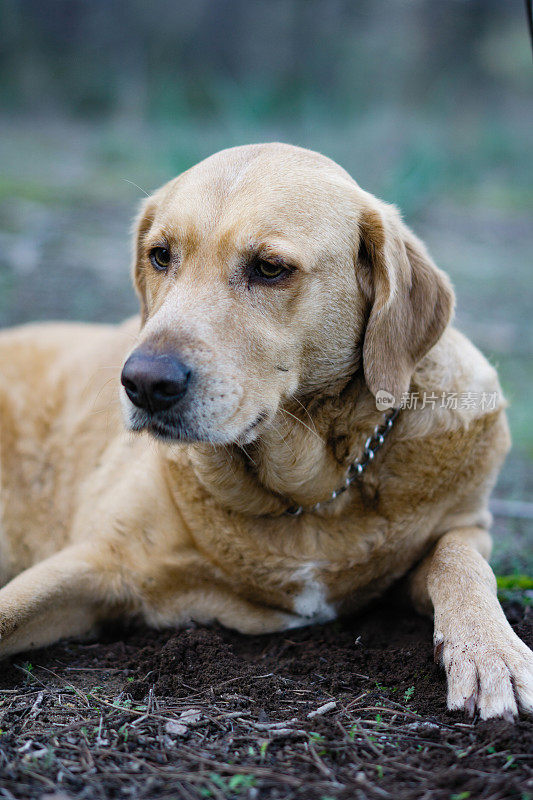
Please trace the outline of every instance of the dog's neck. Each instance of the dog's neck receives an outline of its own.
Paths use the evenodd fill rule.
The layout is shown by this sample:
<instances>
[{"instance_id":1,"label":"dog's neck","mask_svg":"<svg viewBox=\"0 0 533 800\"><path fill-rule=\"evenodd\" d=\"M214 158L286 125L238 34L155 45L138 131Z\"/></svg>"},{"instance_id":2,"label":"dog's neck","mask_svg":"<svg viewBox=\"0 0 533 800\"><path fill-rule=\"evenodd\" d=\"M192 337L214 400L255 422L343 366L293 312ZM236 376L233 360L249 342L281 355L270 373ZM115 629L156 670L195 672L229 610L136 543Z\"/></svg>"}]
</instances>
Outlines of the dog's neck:
<instances>
[{"instance_id":1,"label":"dog's neck","mask_svg":"<svg viewBox=\"0 0 533 800\"><path fill-rule=\"evenodd\" d=\"M323 396L318 400L293 400L282 407L271 424L254 443L243 448L236 446L226 447L197 444L189 447L189 459L200 482L225 508L251 515L276 515L285 513L291 505L311 506L330 497L331 493L343 483L348 465L360 454L365 440L382 416L376 409L375 401L360 376L356 376L344 388L333 395ZM339 508L343 505L340 499L333 504Z\"/></svg>"}]
</instances>

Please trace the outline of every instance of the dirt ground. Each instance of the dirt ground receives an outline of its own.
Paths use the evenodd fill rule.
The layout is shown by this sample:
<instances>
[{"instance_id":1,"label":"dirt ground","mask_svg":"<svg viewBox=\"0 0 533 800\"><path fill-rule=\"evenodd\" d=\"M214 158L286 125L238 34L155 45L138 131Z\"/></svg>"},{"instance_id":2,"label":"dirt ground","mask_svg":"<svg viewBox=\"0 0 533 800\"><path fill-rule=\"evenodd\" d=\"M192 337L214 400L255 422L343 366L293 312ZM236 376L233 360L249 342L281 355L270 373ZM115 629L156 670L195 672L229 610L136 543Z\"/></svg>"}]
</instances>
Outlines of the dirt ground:
<instances>
[{"instance_id":1,"label":"dirt ground","mask_svg":"<svg viewBox=\"0 0 533 800\"><path fill-rule=\"evenodd\" d=\"M55 800L117 798L191 800L195 798L309 798L315 800L383 798L447 800L533 798L533 720L522 718L514 726L504 721L479 722L446 711L444 676L432 661L431 622L412 613L397 591L361 616L284 634L244 637L218 627L156 632L137 629L105 629L95 643L66 642L4 663L0 675L0 798ZM530 609L518 603L505 606L509 620L525 641L533 645L533 616Z\"/></svg>"}]
</instances>

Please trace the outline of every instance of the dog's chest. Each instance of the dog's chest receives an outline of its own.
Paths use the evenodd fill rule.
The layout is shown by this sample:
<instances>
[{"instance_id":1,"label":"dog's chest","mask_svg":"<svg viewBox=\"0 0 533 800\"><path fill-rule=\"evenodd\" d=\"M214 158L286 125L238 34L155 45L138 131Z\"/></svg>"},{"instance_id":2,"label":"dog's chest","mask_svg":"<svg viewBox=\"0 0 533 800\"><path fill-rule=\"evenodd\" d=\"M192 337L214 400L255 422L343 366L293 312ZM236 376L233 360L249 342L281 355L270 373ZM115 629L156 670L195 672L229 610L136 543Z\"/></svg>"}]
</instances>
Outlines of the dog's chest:
<instances>
[{"instance_id":1,"label":"dog's chest","mask_svg":"<svg viewBox=\"0 0 533 800\"><path fill-rule=\"evenodd\" d=\"M292 598L292 611L299 616L318 622L325 622L334 618L337 614L337 609L335 604L329 601L329 588L319 566L313 562L306 562L296 569L293 577L294 581L299 588Z\"/></svg>"},{"instance_id":2,"label":"dog's chest","mask_svg":"<svg viewBox=\"0 0 533 800\"><path fill-rule=\"evenodd\" d=\"M396 538L389 522L382 517L372 514L335 522L330 519L322 526L315 521L295 520L291 531L285 526L271 524L259 533L248 534L240 528L228 536L211 535L209 548L202 548L204 552L211 552L222 569L223 574L238 591L254 602L282 609L296 615L303 622L321 622L333 619L337 614L363 606L371 599L379 595L395 580L405 573L420 557L429 533L419 528L410 535Z\"/></svg>"}]
</instances>

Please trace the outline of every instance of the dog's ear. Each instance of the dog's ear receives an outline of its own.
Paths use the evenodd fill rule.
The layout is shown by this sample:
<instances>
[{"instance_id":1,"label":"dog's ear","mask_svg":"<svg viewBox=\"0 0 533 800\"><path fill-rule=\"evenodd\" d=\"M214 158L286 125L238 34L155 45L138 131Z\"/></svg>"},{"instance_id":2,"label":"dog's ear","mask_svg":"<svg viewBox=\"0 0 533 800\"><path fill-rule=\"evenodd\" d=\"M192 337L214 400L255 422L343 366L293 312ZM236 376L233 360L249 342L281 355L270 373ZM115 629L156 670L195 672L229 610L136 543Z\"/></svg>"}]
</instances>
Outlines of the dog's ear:
<instances>
[{"instance_id":1,"label":"dog's ear","mask_svg":"<svg viewBox=\"0 0 533 800\"><path fill-rule=\"evenodd\" d=\"M133 280L135 289L140 301L141 307L142 326L146 323L147 313L145 275L142 266L142 260L144 239L147 233L150 229L154 220L157 204L156 198L152 196L143 201L134 224L133 237L134 235L133 256Z\"/></svg>"},{"instance_id":2,"label":"dog's ear","mask_svg":"<svg viewBox=\"0 0 533 800\"><path fill-rule=\"evenodd\" d=\"M381 389L393 395L395 407L399 405L403 394L408 391L415 366L438 340L449 322L453 311L454 296L450 281L434 264L425 247L404 224L395 208L383 205L375 208L366 208L360 221L357 272L360 288L368 301L370 310L363 341L363 364L366 383L375 396Z\"/></svg>"}]
</instances>

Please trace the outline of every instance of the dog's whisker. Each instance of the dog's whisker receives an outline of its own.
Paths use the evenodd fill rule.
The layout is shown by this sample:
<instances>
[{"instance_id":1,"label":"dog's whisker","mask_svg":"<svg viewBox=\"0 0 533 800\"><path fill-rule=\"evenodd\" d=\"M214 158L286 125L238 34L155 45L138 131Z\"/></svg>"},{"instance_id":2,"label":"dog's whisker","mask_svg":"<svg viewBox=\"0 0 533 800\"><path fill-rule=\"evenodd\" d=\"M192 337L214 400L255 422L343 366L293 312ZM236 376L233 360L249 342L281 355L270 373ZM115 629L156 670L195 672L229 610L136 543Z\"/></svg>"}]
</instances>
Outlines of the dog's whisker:
<instances>
[{"instance_id":1,"label":"dog's whisker","mask_svg":"<svg viewBox=\"0 0 533 800\"><path fill-rule=\"evenodd\" d=\"M98 398L95 398L93 405L93 409L89 413L93 414L108 410L115 407L120 407L120 401L118 397L116 398L111 398L107 401L104 404L101 408L94 408L98 402Z\"/></svg>"},{"instance_id":2,"label":"dog's whisker","mask_svg":"<svg viewBox=\"0 0 533 800\"><path fill-rule=\"evenodd\" d=\"M296 463L298 459L297 455L289 443L286 438L281 432L277 426L272 422L271 426L274 431L280 438L293 457Z\"/></svg>"},{"instance_id":3,"label":"dog's whisker","mask_svg":"<svg viewBox=\"0 0 533 800\"><path fill-rule=\"evenodd\" d=\"M245 446L243 445L237 444L238 448L243 452L248 461L250 461L257 469L257 464L245 448Z\"/></svg>"},{"instance_id":4,"label":"dog's whisker","mask_svg":"<svg viewBox=\"0 0 533 800\"><path fill-rule=\"evenodd\" d=\"M307 415L316 433L319 435L313 418L309 411L304 405L297 397L293 397L292 399L294 399L301 407Z\"/></svg>"},{"instance_id":5,"label":"dog's whisker","mask_svg":"<svg viewBox=\"0 0 533 800\"><path fill-rule=\"evenodd\" d=\"M320 435L314 430L295 415L285 409L281 408L280 409L281 412L293 418L323 443L325 442Z\"/></svg>"},{"instance_id":6,"label":"dog's whisker","mask_svg":"<svg viewBox=\"0 0 533 800\"><path fill-rule=\"evenodd\" d=\"M150 197L149 193L144 189L134 182L128 179L124 178L122 178L123 181L128 183L141 191L146 197Z\"/></svg>"},{"instance_id":7,"label":"dog's whisker","mask_svg":"<svg viewBox=\"0 0 533 800\"><path fill-rule=\"evenodd\" d=\"M115 380L115 378L111 377L101 386L96 395L93 402L93 409L96 404L100 398L102 394L109 384ZM109 399L108 403L115 402L119 402L118 397ZM89 383L85 388L84 393L89 387Z\"/></svg>"}]
</instances>

